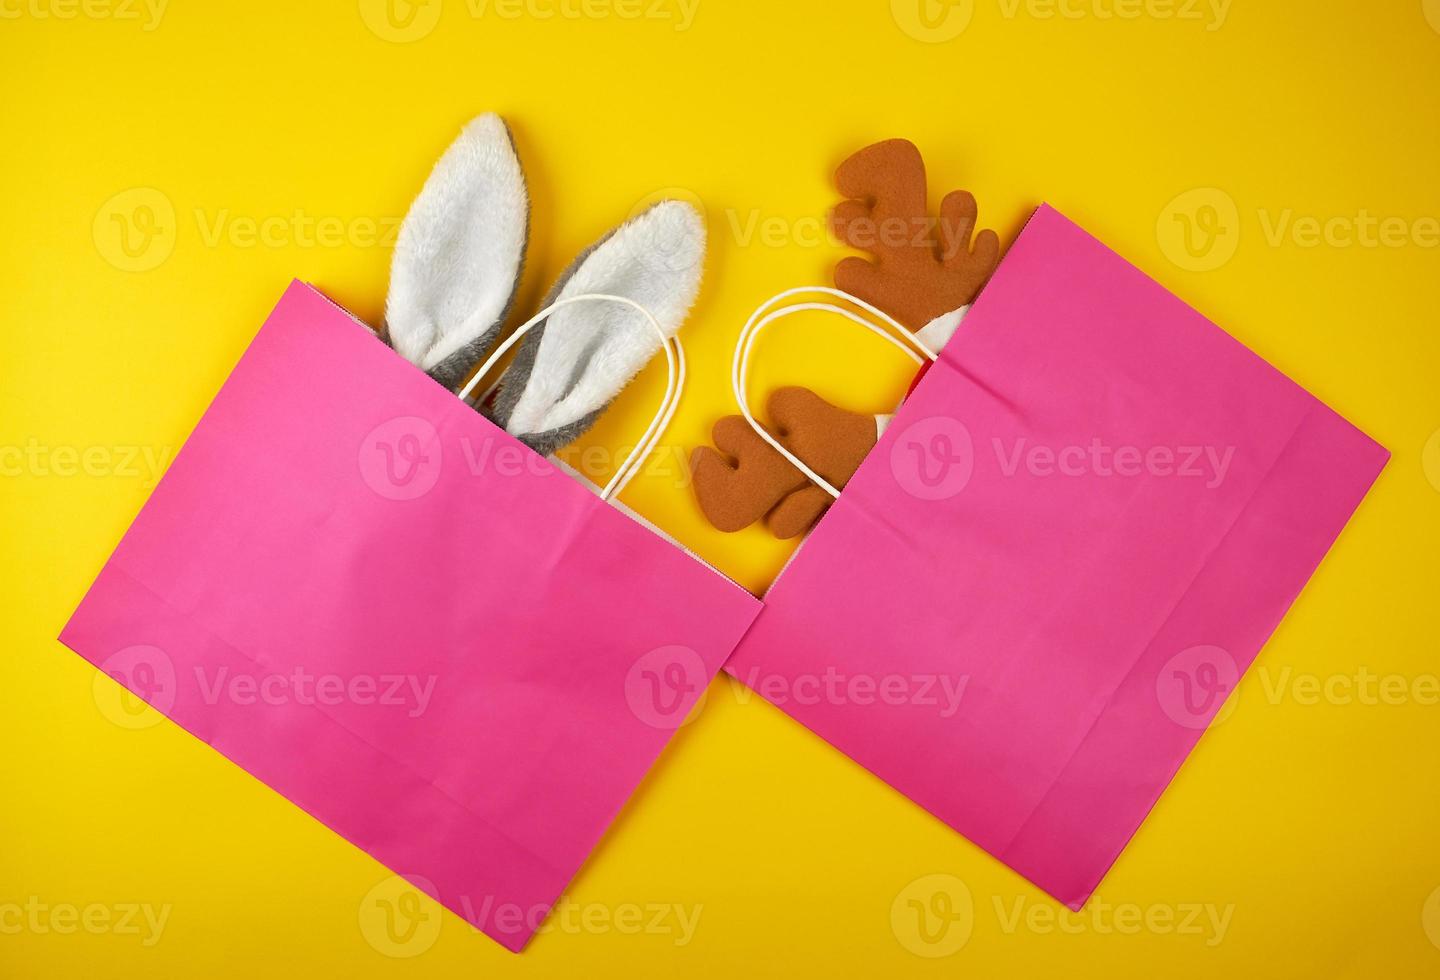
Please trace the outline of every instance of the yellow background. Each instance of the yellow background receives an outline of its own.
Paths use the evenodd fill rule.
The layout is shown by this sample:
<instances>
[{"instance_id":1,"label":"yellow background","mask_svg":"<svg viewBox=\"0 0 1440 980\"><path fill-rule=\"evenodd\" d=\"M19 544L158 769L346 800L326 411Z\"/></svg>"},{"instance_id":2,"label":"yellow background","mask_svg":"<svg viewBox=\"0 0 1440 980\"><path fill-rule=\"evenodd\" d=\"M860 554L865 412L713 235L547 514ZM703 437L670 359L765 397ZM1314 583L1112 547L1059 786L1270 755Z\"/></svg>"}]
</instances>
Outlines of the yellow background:
<instances>
[{"instance_id":1,"label":"yellow background","mask_svg":"<svg viewBox=\"0 0 1440 980\"><path fill-rule=\"evenodd\" d=\"M389 27L382 3L170 1L158 20L128 0L0 0L0 274L7 332L0 359L0 447L38 447L0 482L0 975L45 977L436 976L728 976L1411 977L1440 975L1439 709L1425 693L1437 666L1435 543L1440 539L1440 350L1435 315L1440 255L1424 221L1440 215L1440 3L1240 0L1229 6L1074 0L1050 18L1046 2L700 0L689 23L676 0L643 0L638 19L626 0L529 0L521 8L429 0L406 31ZM307 278L373 324L381 319L390 252L368 229L402 215L433 161L470 116L493 108L512 122L534 199L532 248L519 306L530 308L574 253L661 190L702 200L712 228L705 291L685 334L695 374L669 444L691 447L729 410L728 353L744 314L781 287L826 280L841 250L818 234L835 164L863 144L896 134L914 139L928 158L933 195L968 186L1007 242L1039 200L1049 200L1330 403L1395 452L1393 463L1258 662L1270 680L1397 675L1401 704L1271 691L1253 671L1231 716L1207 735L1099 892L1147 918L1061 915L1033 888L773 709L720 680L568 890L569 915L516 958L432 904L411 942L389 943L372 919L389 872L167 721L132 730L112 723L114 690L53 639L151 488L144 466L121 466L124 451L178 449L290 277ZM908 363L870 337L807 321L773 331L754 389L805 382L848 407L879 411L903 389ZM789 551L759 530L724 537L703 524L672 462L630 488L627 501L753 589L764 588ZM168 909L159 937L109 927L63 934L57 906ZM661 388L651 371L587 443L633 440ZM925 942L902 911L940 891L973 912ZM147 206L162 233L127 258L114 237ZM1404 225L1388 246L1345 236L1360 211ZM1176 208L1221 218L1222 234L1185 249ZM1224 932L1166 929L1193 904L1230 917ZM662 926L633 934L630 908L670 907ZM1332 223L1328 242L1312 246L1286 214ZM306 238L303 218L338 221L338 241ZM69 454L89 450L91 474L59 475ZM687 943L674 929L676 906L699 920ZM50 909L12 929L26 903Z\"/></svg>"}]
</instances>

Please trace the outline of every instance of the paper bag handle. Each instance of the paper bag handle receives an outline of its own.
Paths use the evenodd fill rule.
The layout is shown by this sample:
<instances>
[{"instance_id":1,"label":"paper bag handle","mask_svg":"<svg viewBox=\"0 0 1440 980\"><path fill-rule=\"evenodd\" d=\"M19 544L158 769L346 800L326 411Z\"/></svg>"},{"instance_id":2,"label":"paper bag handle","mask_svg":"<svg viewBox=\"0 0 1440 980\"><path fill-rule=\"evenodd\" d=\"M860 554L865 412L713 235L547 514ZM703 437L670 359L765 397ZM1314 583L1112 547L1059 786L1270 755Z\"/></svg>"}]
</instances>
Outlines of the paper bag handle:
<instances>
[{"instance_id":1,"label":"paper bag handle","mask_svg":"<svg viewBox=\"0 0 1440 980\"><path fill-rule=\"evenodd\" d=\"M561 299L542 310L515 330L490 356L465 386L456 393L460 399L467 400L500 359L529 332L561 308L588 301L604 301L629 306L641 314L660 338L667 359L668 379L666 392L659 408L635 449L600 493L601 499L608 501L627 486L656 445L676 413L685 380L686 365L683 347L678 338L667 337L655 316L643 305L627 297L609 294L589 293Z\"/></svg>"},{"instance_id":2,"label":"paper bag handle","mask_svg":"<svg viewBox=\"0 0 1440 980\"><path fill-rule=\"evenodd\" d=\"M839 498L841 492L786 448L759 423L750 410L746 390L751 352L755 341L761 331L775 321L799 312L816 311L835 313L869 330L901 350L918 364L938 360L938 354L932 350L913 332L879 309L846 292L827 286L796 287L782 292L763 303L753 312L740 332L732 365L732 386L736 400L745 419L758 434L810 480L834 498ZM883 321L923 354L923 358L903 342L881 326L846 308L829 303L815 302L798 303L771 310L779 302L797 294L822 294L836 297L864 310Z\"/></svg>"}]
</instances>

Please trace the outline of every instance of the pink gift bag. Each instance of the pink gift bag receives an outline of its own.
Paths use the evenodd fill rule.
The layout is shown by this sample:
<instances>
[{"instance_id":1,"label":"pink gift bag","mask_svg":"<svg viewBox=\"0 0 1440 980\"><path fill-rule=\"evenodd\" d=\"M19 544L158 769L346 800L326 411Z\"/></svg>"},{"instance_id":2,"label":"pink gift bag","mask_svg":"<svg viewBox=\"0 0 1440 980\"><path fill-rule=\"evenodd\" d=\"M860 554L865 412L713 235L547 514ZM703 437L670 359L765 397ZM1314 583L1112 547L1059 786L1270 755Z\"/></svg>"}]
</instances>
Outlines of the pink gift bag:
<instances>
[{"instance_id":1,"label":"pink gift bag","mask_svg":"<svg viewBox=\"0 0 1440 980\"><path fill-rule=\"evenodd\" d=\"M284 295L63 631L62 641L199 738L510 949L522 948L757 614L758 600L516 441L385 346L369 331L311 288L295 282Z\"/></svg>"},{"instance_id":2,"label":"pink gift bag","mask_svg":"<svg viewBox=\"0 0 1440 980\"><path fill-rule=\"evenodd\" d=\"M953 338L890 423L876 447L765 597L765 608L725 669L832 744L1073 910L1086 902L1306 583L1384 466L1389 453L1313 397L1048 206L1034 216ZM737 354L736 386L743 392L746 355Z\"/></svg>"}]
</instances>

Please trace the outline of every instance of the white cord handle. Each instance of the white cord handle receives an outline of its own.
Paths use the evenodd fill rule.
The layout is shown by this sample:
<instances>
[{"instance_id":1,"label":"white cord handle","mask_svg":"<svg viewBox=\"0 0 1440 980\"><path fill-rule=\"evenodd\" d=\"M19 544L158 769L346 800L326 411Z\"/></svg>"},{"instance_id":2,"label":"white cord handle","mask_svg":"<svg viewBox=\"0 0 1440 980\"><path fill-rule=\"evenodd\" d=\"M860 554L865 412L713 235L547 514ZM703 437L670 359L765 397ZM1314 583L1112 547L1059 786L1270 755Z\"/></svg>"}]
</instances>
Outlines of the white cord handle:
<instances>
[{"instance_id":1,"label":"white cord handle","mask_svg":"<svg viewBox=\"0 0 1440 980\"><path fill-rule=\"evenodd\" d=\"M869 330L901 350L916 363L923 364L925 359L935 361L939 357L917 335L882 311L860 299L840 290L825 286L796 287L780 293L761 304L751 315L742 329L738 338L732 365L732 389L743 416L757 433L810 480L834 498L839 498L841 492L788 450L759 423L750 410L746 389L752 348L759 333L773 322L798 312L817 311L835 313ZM882 320L923 353L924 359L903 342L879 325L846 308L829 303L796 303L767 313L776 303L798 294L823 294L833 296L857 306Z\"/></svg>"},{"instance_id":2,"label":"white cord handle","mask_svg":"<svg viewBox=\"0 0 1440 980\"><path fill-rule=\"evenodd\" d=\"M653 314L641 304L630 298L617 295L593 293L578 295L559 300L535 315L514 331L491 355L472 378L456 395L465 401L505 354L529 332L561 308L587 301L601 301L617 303L631 307L642 315L659 337L667 358L668 382L664 399L641 440L600 494L601 499L608 501L627 486L637 473L671 421L677 409L685 380L686 365L683 347L678 338L668 338Z\"/></svg>"}]
</instances>

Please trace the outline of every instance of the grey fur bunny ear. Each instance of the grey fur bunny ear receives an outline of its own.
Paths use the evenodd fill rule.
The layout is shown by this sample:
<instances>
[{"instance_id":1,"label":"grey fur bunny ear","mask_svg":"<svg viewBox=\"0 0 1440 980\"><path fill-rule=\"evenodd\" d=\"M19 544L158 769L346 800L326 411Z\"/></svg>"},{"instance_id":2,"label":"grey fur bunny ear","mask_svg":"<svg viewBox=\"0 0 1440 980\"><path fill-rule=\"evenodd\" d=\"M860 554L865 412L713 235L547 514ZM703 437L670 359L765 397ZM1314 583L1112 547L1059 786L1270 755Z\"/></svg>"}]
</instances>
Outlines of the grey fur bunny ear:
<instances>
[{"instance_id":1,"label":"grey fur bunny ear","mask_svg":"<svg viewBox=\"0 0 1440 980\"><path fill-rule=\"evenodd\" d=\"M393 258L384 338L396 351L447 387L457 386L469 369L495 344L518 287L528 235L529 211L526 185L508 128L497 114L485 114L471 121L439 160L401 226Z\"/></svg>"},{"instance_id":2,"label":"grey fur bunny ear","mask_svg":"<svg viewBox=\"0 0 1440 980\"><path fill-rule=\"evenodd\" d=\"M636 309L616 303L596 300L571 305L555 312L526 336L510 369L502 377L492 419L543 455L551 454L583 434L631 379L659 350L662 343L653 326ZM680 201L664 200L616 229L581 254L547 296L544 306L585 293L620 295L641 304L654 315L666 337L674 335L690 311L700 287L706 244L705 219L695 207Z\"/></svg>"}]
</instances>

